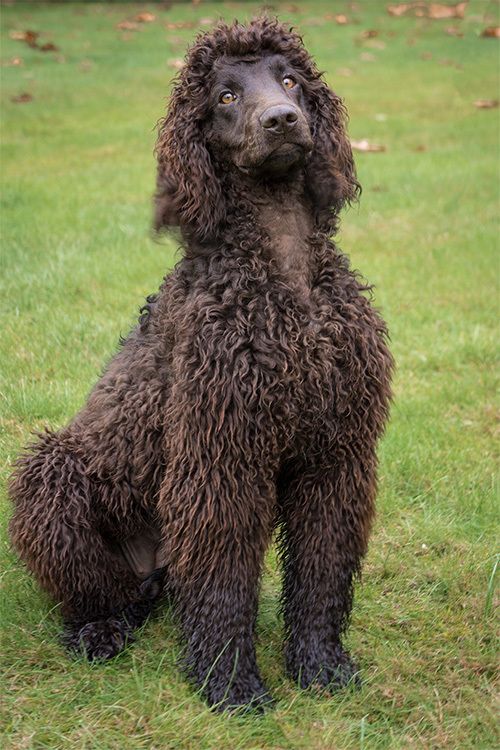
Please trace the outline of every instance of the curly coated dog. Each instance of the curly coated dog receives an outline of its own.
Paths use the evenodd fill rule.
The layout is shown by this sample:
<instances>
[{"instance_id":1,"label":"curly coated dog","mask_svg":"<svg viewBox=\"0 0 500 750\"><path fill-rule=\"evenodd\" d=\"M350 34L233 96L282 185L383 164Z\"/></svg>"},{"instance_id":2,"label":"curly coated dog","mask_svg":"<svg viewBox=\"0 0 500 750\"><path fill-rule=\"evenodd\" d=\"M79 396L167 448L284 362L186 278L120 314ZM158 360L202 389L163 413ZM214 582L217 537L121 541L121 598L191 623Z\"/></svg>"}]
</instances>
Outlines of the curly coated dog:
<instances>
[{"instance_id":1,"label":"curly coated dog","mask_svg":"<svg viewBox=\"0 0 500 750\"><path fill-rule=\"evenodd\" d=\"M185 667L211 705L260 707L271 700L256 664L254 634L260 577L265 553L276 528L284 576L282 601L286 638L285 655L288 674L303 688L314 685L332 690L357 680L357 669L341 643L352 605L353 582L367 548L376 491L376 445L388 416L392 363L385 324L370 303L368 290L329 238L336 230L339 210L359 194L341 99L327 87L299 36L273 19L256 19L248 25L220 25L197 38L176 81L166 117L161 121L156 150L158 161L155 223L158 230L177 224L183 240L184 255L143 309L142 315L75 418L57 433L45 432L18 461L10 488L15 508L9 530L16 550L42 585L62 606L68 646L94 660L112 657L122 649L163 593L173 601L185 641Z\"/></svg>"}]
</instances>

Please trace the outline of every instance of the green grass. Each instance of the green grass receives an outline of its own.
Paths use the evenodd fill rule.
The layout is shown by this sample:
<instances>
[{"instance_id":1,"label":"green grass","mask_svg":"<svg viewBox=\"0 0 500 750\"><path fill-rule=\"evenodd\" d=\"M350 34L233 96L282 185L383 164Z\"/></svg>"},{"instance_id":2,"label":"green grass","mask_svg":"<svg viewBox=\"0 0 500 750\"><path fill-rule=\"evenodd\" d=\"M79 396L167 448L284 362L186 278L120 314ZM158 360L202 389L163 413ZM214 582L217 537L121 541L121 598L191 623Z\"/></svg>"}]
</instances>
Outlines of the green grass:
<instances>
[{"instance_id":1,"label":"green grass","mask_svg":"<svg viewBox=\"0 0 500 750\"><path fill-rule=\"evenodd\" d=\"M345 98L351 114L350 135L385 144L386 153L356 155L363 192L360 207L345 213L340 243L353 262L377 287L376 300L388 321L398 367L391 423L382 445L378 520L356 601L349 643L363 665L364 689L331 697L301 692L283 676L281 623L277 613L279 575L272 552L266 567L259 620L261 670L278 701L276 710L259 719L212 715L181 677L175 665L179 647L170 613L147 625L137 644L107 666L68 661L58 642L59 614L11 553L3 530L2 654L4 667L4 748L187 748L195 750L342 750L346 748L494 748L499 742L494 720L494 577L496 553L495 359L498 307L498 172L497 163L498 111L475 109L474 100L498 96L498 41L478 36L484 26L498 24L498 4L471 1L463 22L390 17L379 0L350 3L305 1L275 4L276 13L297 25L332 86ZM121 334L128 330L145 295L154 290L175 259L175 244L154 244L149 236L150 202L154 179L154 123L161 114L173 71L166 62L180 57L195 28L167 29L165 23L252 16L258 4L206 3L153 7L158 19L134 32L117 31L116 23L137 13L137 5L15 3L2 9L3 208L2 217L2 335L0 339L2 432L0 454L2 480L31 430L62 425L78 409ZM9 31L29 28L43 32L41 42L55 41L61 52L44 54L9 38ZM341 27L325 15L345 12L351 22ZM26 91L34 97L30 103L13 103L10 98ZM463 38L444 32L452 24L461 28ZM370 40L360 38L367 28L380 32ZM4 530L11 509L5 501L2 512ZM23 66L4 64L21 55Z\"/></svg>"}]
</instances>

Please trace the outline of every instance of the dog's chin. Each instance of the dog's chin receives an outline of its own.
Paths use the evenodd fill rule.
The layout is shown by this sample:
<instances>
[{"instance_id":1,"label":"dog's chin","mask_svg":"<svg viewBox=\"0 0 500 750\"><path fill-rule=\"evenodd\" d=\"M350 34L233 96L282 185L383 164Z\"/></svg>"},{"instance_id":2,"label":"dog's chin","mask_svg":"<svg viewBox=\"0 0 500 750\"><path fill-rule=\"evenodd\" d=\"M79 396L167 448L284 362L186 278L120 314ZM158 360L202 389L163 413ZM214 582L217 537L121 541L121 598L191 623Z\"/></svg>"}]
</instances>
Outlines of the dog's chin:
<instances>
[{"instance_id":1,"label":"dog's chin","mask_svg":"<svg viewBox=\"0 0 500 750\"><path fill-rule=\"evenodd\" d=\"M304 166L309 149L299 144L293 143L285 143L272 151L256 164L248 167L244 166L239 167L241 171L255 178L267 178L276 179L283 178L292 173L298 168Z\"/></svg>"}]
</instances>

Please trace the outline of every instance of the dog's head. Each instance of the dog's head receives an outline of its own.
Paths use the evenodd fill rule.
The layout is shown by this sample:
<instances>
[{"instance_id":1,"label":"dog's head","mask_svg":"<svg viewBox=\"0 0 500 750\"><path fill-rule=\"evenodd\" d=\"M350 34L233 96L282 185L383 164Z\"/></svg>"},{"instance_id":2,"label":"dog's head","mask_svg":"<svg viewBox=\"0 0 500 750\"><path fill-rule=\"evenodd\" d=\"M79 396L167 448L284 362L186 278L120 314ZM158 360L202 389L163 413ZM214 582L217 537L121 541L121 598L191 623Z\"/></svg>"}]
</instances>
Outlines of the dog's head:
<instances>
[{"instance_id":1,"label":"dog's head","mask_svg":"<svg viewBox=\"0 0 500 750\"><path fill-rule=\"evenodd\" d=\"M203 241L215 237L223 224L228 212L221 176L227 172L240 173L247 180L283 181L293 179L299 170L304 172L306 188L311 198L318 226L326 230L333 227L334 218L344 203L356 199L359 190L350 145L345 132L346 113L341 100L326 85L298 36L274 19L262 18L251 22L248 26L220 24L210 32L198 37L175 84L168 112L161 124L156 149L158 160L155 224L157 230L174 224Z\"/></svg>"}]
</instances>

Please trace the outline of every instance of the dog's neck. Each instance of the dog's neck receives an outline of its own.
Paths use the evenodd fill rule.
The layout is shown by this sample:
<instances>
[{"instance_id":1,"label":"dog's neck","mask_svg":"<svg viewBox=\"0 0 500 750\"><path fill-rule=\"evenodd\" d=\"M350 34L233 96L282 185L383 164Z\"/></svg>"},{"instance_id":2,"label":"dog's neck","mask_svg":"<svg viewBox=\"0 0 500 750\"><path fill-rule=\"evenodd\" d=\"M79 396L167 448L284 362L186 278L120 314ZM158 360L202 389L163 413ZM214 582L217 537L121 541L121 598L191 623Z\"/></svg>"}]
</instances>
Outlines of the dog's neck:
<instances>
[{"instance_id":1,"label":"dog's neck","mask_svg":"<svg viewBox=\"0 0 500 750\"><path fill-rule=\"evenodd\" d=\"M254 202L257 224L264 234L269 238L268 259L273 271L277 272L287 284L303 298L308 298L311 285L311 255L310 238L314 230L312 212L304 196L300 185L288 186L281 190L266 191L260 194L254 194Z\"/></svg>"}]
</instances>

